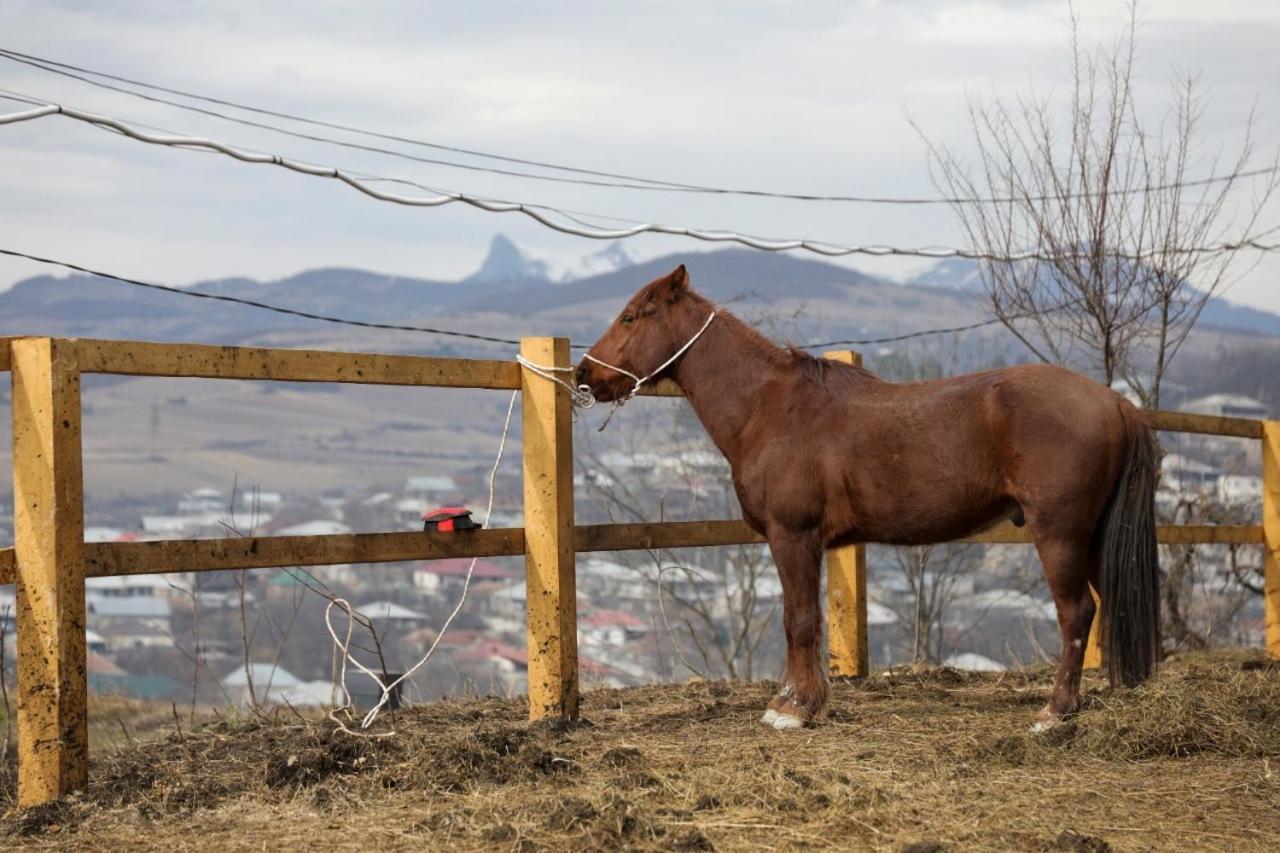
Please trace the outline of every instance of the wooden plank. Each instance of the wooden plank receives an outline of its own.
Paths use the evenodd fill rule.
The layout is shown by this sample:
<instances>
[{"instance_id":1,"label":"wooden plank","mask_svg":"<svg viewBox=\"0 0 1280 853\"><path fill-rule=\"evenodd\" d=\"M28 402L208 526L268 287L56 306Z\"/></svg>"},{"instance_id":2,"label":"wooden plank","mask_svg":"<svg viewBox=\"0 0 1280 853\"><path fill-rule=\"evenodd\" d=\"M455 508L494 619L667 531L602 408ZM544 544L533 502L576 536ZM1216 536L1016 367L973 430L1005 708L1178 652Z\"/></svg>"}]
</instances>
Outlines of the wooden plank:
<instances>
[{"instance_id":1,"label":"wooden plank","mask_svg":"<svg viewBox=\"0 0 1280 853\"><path fill-rule=\"evenodd\" d=\"M499 389L514 390L519 387L519 369L514 361L421 357L417 356L156 343L81 339L81 372L128 375L314 382Z\"/></svg>"},{"instance_id":2,"label":"wooden plank","mask_svg":"<svg viewBox=\"0 0 1280 853\"><path fill-rule=\"evenodd\" d=\"M580 683L578 677L571 401L567 388L522 367L523 454L529 706L531 720L546 718L577 719ZM521 355L535 364L561 368L570 366L569 343L567 338L525 338L521 345Z\"/></svg>"},{"instance_id":3,"label":"wooden plank","mask_svg":"<svg viewBox=\"0 0 1280 853\"><path fill-rule=\"evenodd\" d=\"M1257 439L1262 438L1263 421L1250 419L1217 416L1185 412L1144 410L1143 414L1153 428L1160 431L1181 432Z\"/></svg>"},{"instance_id":4,"label":"wooden plank","mask_svg":"<svg viewBox=\"0 0 1280 853\"><path fill-rule=\"evenodd\" d=\"M582 552L637 550L655 550L690 547L711 547L744 544L763 543L765 539L739 520L714 520L710 521L620 523L578 526L575 530L575 550Z\"/></svg>"},{"instance_id":5,"label":"wooden plank","mask_svg":"<svg viewBox=\"0 0 1280 853\"><path fill-rule=\"evenodd\" d=\"M1258 525L1158 525L1157 537L1160 544L1261 544L1263 540L1263 528ZM1032 544L1029 527L1015 527L1011 522L1005 521L987 530L955 541L962 543L1001 544Z\"/></svg>"},{"instance_id":6,"label":"wooden plank","mask_svg":"<svg viewBox=\"0 0 1280 853\"><path fill-rule=\"evenodd\" d=\"M1280 660L1280 421L1265 421L1262 451L1263 465L1263 485L1262 516L1264 536L1264 603L1266 642L1267 655L1273 659Z\"/></svg>"},{"instance_id":7,"label":"wooden plank","mask_svg":"<svg viewBox=\"0 0 1280 853\"><path fill-rule=\"evenodd\" d=\"M501 528L453 534L406 532L128 542L90 543L83 549L87 577L119 575L362 563L377 563L479 556L512 556L525 553L525 540L522 528ZM765 543L764 538L736 519L702 521L622 523L577 526L574 530L575 552L587 552L711 547ZM1184 527L1161 525L1157 533L1163 544L1263 544L1263 526L1200 525ZM1031 544L1024 529L1001 526L985 533L958 541L988 544ZM13 548L0 548L0 585L14 582L15 560Z\"/></svg>"},{"instance_id":8,"label":"wooden plank","mask_svg":"<svg viewBox=\"0 0 1280 853\"><path fill-rule=\"evenodd\" d=\"M84 787L87 782L87 693L83 540L84 536L80 390L75 344L67 341L35 337L11 343L13 426L18 712L18 801L21 806L38 805Z\"/></svg>"},{"instance_id":9,"label":"wooden plank","mask_svg":"<svg viewBox=\"0 0 1280 853\"><path fill-rule=\"evenodd\" d=\"M865 544L855 544L831 550L827 554L828 665L831 677L864 677L870 674L868 635L867 564ZM826 359L861 367L862 359L861 354L851 351L831 351L823 354Z\"/></svg>"},{"instance_id":10,"label":"wooden plank","mask_svg":"<svg viewBox=\"0 0 1280 853\"><path fill-rule=\"evenodd\" d=\"M216 539L99 543L86 545L85 558L88 577L160 573L213 571L231 569L399 562L467 557L516 556L525 551L522 528L496 529L449 532L402 532L293 536L237 537Z\"/></svg>"},{"instance_id":11,"label":"wooden plank","mask_svg":"<svg viewBox=\"0 0 1280 853\"><path fill-rule=\"evenodd\" d=\"M1263 527L1259 525L1158 525L1157 530L1157 539L1161 544L1170 545L1201 544L1227 544L1246 545L1261 544L1265 541Z\"/></svg>"}]
</instances>

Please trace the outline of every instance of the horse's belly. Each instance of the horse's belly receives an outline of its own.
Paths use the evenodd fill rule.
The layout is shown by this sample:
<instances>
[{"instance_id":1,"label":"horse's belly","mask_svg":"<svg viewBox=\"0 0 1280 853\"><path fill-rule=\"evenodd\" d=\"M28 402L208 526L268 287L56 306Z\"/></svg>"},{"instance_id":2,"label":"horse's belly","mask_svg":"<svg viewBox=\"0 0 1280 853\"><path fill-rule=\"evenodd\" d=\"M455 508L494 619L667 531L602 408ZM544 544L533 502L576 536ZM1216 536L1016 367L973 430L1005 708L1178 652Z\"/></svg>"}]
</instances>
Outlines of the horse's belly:
<instances>
[{"instance_id":1,"label":"horse's belly","mask_svg":"<svg viewBox=\"0 0 1280 853\"><path fill-rule=\"evenodd\" d=\"M1020 525L1023 521L1021 507L1010 498L993 496L989 500L946 503L935 500L920 501L906 505L900 505L888 512L853 512L848 524L837 523L832 526L840 531L830 538L838 542L870 542L893 545L917 545L932 544L955 540L981 532L1009 519Z\"/></svg>"}]
</instances>

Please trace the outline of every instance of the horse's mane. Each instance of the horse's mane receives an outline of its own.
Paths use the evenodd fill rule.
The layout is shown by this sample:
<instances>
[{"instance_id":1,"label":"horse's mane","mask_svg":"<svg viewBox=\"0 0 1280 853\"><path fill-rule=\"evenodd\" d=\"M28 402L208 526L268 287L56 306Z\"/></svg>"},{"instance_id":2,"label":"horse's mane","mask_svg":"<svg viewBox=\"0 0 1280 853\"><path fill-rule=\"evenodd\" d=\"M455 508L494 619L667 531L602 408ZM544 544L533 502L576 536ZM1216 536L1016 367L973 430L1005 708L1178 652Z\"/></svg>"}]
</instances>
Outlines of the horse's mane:
<instances>
[{"instance_id":1,"label":"horse's mane","mask_svg":"<svg viewBox=\"0 0 1280 853\"><path fill-rule=\"evenodd\" d=\"M805 379L825 388L845 389L867 378L873 378L874 374L862 367L814 356L789 342L781 344L771 339L749 324L743 321L730 311L716 307L718 317L727 319L739 341L776 366L796 371ZM713 304L699 295L693 294L709 307Z\"/></svg>"},{"instance_id":2,"label":"horse's mane","mask_svg":"<svg viewBox=\"0 0 1280 853\"><path fill-rule=\"evenodd\" d=\"M817 357L789 343L783 348L790 358L792 366L806 379L825 388L837 388L842 389L856 384L861 380L875 377L872 373L863 367L829 359Z\"/></svg>"}]
</instances>

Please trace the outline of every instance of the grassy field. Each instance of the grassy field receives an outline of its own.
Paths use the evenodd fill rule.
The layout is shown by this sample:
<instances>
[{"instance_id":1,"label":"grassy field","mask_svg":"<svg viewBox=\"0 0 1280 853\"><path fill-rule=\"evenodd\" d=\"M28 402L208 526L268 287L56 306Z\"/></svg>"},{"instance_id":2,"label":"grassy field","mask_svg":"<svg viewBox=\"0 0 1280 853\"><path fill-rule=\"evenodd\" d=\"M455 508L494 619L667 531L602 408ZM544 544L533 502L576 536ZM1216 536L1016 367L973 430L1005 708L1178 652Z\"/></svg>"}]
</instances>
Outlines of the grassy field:
<instances>
[{"instance_id":1,"label":"grassy field","mask_svg":"<svg viewBox=\"0 0 1280 853\"><path fill-rule=\"evenodd\" d=\"M1133 691L1110 691L1095 677L1088 679L1086 706L1074 723L1047 736L1030 735L1026 724L1046 695L1051 676L1045 668L999 675L932 669L883 673L856 683L834 685L831 712L823 725L797 733L779 733L756 722L774 684L712 682L588 692L581 724L528 725L521 700L445 701L398 714L392 737L359 739L335 732L332 724L285 713L266 719L221 720L180 730L147 711L151 734L121 734L120 745L94 751L90 792L33 810L12 810L12 775L1 795L10 806L0 823L0 844L23 848L92 849L720 849L1047 850L1280 849L1280 667L1251 652L1186 657L1167 663L1156 680Z\"/></svg>"}]
</instances>

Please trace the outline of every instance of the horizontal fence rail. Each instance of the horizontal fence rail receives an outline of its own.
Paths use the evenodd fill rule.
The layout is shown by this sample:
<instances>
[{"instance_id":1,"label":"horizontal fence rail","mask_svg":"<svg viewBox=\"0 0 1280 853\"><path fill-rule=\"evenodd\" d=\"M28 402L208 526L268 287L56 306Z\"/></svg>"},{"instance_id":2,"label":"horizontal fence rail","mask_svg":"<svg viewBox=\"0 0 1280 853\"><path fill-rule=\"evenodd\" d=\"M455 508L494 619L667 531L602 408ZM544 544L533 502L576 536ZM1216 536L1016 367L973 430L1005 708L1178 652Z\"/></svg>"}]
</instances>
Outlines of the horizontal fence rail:
<instances>
[{"instance_id":1,"label":"horizontal fence rail","mask_svg":"<svg viewBox=\"0 0 1280 853\"><path fill-rule=\"evenodd\" d=\"M161 573L176 573L324 565L387 563L475 557L520 556L525 550L525 528L492 528L448 533L392 532L290 536L250 536L204 539L90 543L83 546L86 578ZM574 549L577 553L634 550L659 550L761 544L767 541L741 521L715 520L582 525L574 527ZM1156 538L1164 545L1260 545L1265 543L1263 525L1159 525ZM1032 544L1028 530L1004 522L988 531L953 541L960 543L991 544ZM0 585L14 583L16 562L14 547L0 548Z\"/></svg>"},{"instance_id":2,"label":"horizontal fence rail","mask_svg":"<svg viewBox=\"0 0 1280 853\"><path fill-rule=\"evenodd\" d=\"M19 803L30 805L54 799L87 784L87 735L84 590L89 577L525 555L530 716L576 717L578 697L575 555L584 552L694 548L764 543L764 539L739 520L575 524L573 518L571 408L567 390L510 361L84 339L0 338L0 371L11 371L13 381L15 546L0 549L0 584L17 583ZM525 527L448 532L396 532L84 543L80 431L80 375L86 374L335 383L521 391L523 398ZM1165 411L1143 412L1153 429L1262 440L1262 525L1160 525L1157 538L1165 545L1264 545L1265 555L1264 601L1268 654L1280 656L1280 422ZM831 550L827 561L829 664L831 675L858 676L869 673L865 546L853 545ZM566 339L528 338L521 351L534 362L564 368L570 365ZM984 544L1031 544L1030 531L1006 521L956 541ZM682 397L675 383L664 381L641 390L643 396ZM837 352L826 357L860 364L857 353ZM1098 664L1097 648L1091 637L1090 659Z\"/></svg>"}]
</instances>

